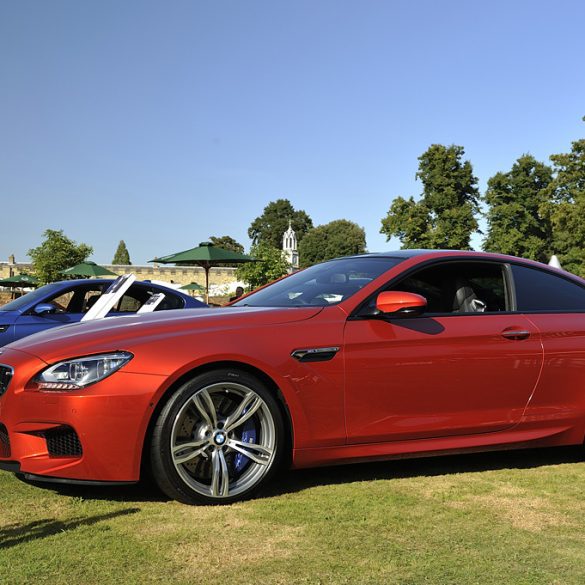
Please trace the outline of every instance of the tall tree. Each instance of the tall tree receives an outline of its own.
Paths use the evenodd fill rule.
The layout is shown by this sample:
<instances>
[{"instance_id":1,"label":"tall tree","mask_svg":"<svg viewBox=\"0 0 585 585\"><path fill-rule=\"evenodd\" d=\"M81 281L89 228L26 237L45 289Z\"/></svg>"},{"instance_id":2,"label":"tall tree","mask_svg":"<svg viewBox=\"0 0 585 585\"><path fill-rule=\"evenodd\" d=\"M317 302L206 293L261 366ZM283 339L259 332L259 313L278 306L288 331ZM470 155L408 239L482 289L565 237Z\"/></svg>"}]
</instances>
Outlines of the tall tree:
<instances>
[{"instance_id":1,"label":"tall tree","mask_svg":"<svg viewBox=\"0 0 585 585\"><path fill-rule=\"evenodd\" d=\"M233 238L227 235L219 237L213 236L210 237L210 241L214 246L222 248L228 250L240 253L244 253L244 246L239 243Z\"/></svg>"},{"instance_id":2,"label":"tall tree","mask_svg":"<svg viewBox=\"0 0 585 585\"><path fill-rule=\"evenodd\" d=\"M112 263L114 265L131 265L129 253L126 245L124 241L125 240L121 240L116 250Z\"/></svg>"},{"instance_id":3,"label":"tall tree","mask_svg":"<svg viewBox=\"0 0 585 585\"><path fill-rule=\"evenodd\" d=\"M43 233L44 241L37 247L29 250L27 254L31 257L34 270L37 276L41 282L47 283L62 279L61 271L82 262L88 258L93 251L92 247L83 243L78 244L65 236L62 230L56 230L48 229Z\"/></svg>"},{"instance_id":4,"label":"tall tree","mask_svg":"<svg viewBox=\"0 0 585 585\"><path fill-rule=\"evenodd\" d=\"M306 212L302 210L295 210L288 199L280 199L271 202L264 208L263 214L255 219L248 230L248 235L254 244L262 243L275 248L282 248L282 238L284 233L288 228L290 222L294 231L296 232L297 242L300 243L305 235L313 226L313 222Z\"/></svg>"},{"instance_id":5,"label":"tall tree","mask_svg":"<svg viewBox=\"0 0 585 585\"><path fill-rule=\"evenodd\" d=\"M261 261L242 264L237 269L237 278L247 283L252 290L279 278L287 273L288 265L283 250L269 246L263 243L252 245L249 255Z\"/></svg>"},{"instance_id":6,"label":"tall tree","mask_svg":"<svg viewBox=\"0 0 585 585\"><path fill-rule=\"evenodd\" d=\"M358 254L363 253L366 249L366 238L364 229L352 221L341 219L316 227L308 232L299 246L299 255L301 267L307 267L319 262L342 256Z\"/></svg>"},{"instance_id":7,"label":"tall tree","mask_svg":"<svg viewBox=\"0 0 585 585\"><path fill-rule=\"evenodd\" d=\"M515 255L546 262L550 255L551 237L551 225L548 217L543 217L540 210L548 199L547 191L552 180L552 168L536 160L533 156L526 154L519 158L508 173L499 172L488 180L488 187L484 198L489 207L487 214L488 230L484 245L484 251Z\"/></svg>"},{"instance_id":8,"label":"tall tree","mask_svg":"<svg viewBox=\"0 0 585 585\"><path fill-rule=\"evenodd\" d=\"M541 207L545 216L550 219L552 226L552 252L558 256L563 268L573 273L585 276L585 138L572 143L571 153L554 154L550 157L555 175L548 189L550 200Z\"/></svg>"},{"instance_id":9,"label":"tall tree","mask_svg":"<svg viewBox=\"0 0 585 585\"><path fill-rule=\"evenodd\" d=\"M438 248L469 249L471 235L477 228L478 198L477 179L473 174L472 163L463 160L464 152L463 147L454 145L448 146L435 144L419 157L419 169L416 175L423 185L423 191L420 199L397 197L393 202L386 217L382 219L382 226L380 232L386 235L388 240L394 235L401 240L403 248Z\"/></svg>"},{"instance_id":10,"label":"tall tree","mask_svg":"<svg viewBox=\"0 0 585 585\"><path fill-rule=\"evenodd\" d=\"M233 238L230 236L226 235L221 237L211 236L210 241L214 246L228 250L240 253L244 253L244 246L239 243ZM223 266L228 267L236 268L240 265L236 264L226 264Z\"/></svg>"}]
</instances>

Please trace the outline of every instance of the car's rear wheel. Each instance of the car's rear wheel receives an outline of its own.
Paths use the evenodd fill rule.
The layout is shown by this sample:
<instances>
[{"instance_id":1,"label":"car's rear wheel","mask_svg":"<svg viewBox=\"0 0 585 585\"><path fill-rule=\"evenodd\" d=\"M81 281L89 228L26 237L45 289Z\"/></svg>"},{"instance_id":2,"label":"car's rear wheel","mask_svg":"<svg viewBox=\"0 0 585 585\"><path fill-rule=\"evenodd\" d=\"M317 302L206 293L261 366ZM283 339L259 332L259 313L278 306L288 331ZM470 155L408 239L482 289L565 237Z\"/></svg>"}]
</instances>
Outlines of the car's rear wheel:
<instances>
[{"instance_id":1,"label":"car's rear wheel","mask_svg":"<svg viewBox=\"0 0 585 585\"><path fill-rule=\"evenodd\" d=\"M151 446L151 461L154 478L161 489L171 497L185 503L227 503L251 497L273 476L282 460L285 447L283 418L276 399L261 381L247 373L236 369L221 369L199 375L181 386L170 398L160 413L153 430Z\"/></svg>"}]
</instances>

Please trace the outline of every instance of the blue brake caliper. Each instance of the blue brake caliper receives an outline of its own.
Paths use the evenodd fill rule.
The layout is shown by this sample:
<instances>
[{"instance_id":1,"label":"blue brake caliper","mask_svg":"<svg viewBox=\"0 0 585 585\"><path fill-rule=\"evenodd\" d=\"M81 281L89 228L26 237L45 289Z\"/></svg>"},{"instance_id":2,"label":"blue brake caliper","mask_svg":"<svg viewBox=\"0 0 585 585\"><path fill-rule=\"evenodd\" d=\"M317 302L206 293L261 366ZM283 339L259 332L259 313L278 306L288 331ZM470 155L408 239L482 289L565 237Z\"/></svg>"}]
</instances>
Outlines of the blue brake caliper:
<instances>
[{"instance_id":1,"label":"blue brake caliper","mask_svg":"<svg viewBox=\"0 0 585 585\"><path fill-rule=\"evenodd\" d=\"M256 430L252 420L249 419L243 426L241 441L245 443L256 443ZM240 473L245 467L249 461L248 457L240 453L236 453L234 460L235 470Z\"/></svg>"}]
</instances>

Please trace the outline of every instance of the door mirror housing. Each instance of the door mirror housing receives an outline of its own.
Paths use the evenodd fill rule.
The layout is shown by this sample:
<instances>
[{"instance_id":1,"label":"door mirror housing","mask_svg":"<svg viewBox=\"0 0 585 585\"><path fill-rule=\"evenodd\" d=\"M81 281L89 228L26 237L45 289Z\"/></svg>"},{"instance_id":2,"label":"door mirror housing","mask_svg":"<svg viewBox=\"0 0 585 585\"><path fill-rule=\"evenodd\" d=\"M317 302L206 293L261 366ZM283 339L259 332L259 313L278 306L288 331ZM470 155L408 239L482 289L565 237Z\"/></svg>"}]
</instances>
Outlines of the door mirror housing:
<instances>
[{"instance_id":1,"label":"door mirror housing","mask_svg":"<svg viewBox=\"0 0 585 585\"><path fill-rule=\"evenodd\" d=\"M398 291L386 291L378 294L376 301L376 308L384 315L395 317L416 317L422 315L426 309L427 305L427 301L423 296L413 293Z\"/></svg>"},{"instance_id":2,"label":"door mirror housing","mask_svg":"<svg viewBox=\"0 0 585 585\"><path fill-rule=\"evenodd\" d=\"M49 303L40 303L34 307L33 311L36 315L41 316L48 314L56 313L57 310L55 306Z\"/></svg>"}]
</instances>

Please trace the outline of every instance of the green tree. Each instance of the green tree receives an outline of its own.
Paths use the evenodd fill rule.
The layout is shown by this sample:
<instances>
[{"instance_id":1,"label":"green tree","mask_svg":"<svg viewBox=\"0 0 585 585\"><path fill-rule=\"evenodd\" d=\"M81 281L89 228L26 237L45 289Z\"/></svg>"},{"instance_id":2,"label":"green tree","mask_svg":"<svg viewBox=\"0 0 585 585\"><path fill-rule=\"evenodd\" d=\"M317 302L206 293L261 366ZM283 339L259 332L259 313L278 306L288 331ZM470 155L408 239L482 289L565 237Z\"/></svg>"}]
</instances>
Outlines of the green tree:
<instances>
[{"instance_id":1,"label":"green tree","mask_svg":"<svg viewBox=\"0 0 585 585\"><path fill-rule=\"evenodd\" d=\"M549 201L541 206L541 210L545 217L550 220L552 227L552 246L551 252L557 254L563 268L578 275L585 276L585 138L572 143L571 153L553 154L550 158L553 163L554 177L548 189Z\"/></svg>"},{"instance_id":2,"label":"green tree","mask_svg":"<svg viewBox=\"0 0 585 585\"><path fill-rule=\"evenodd\" d=\"M240 253L244 253L244 246L239 243L233 238L229 236L225 235L220 237L213 236L209 238L210 242L215 246L223 249L232 251Z\"/></svg>"},{"instance_id":3,"label":"green tree","mask_svg":"<svg viewBox=\"0 0 585 585\"><path fill-rule=\"evenodd\" d=\"M65 236L62 230L56 230L48 229L42 234L45 239L38 247L29 250L27 254L31 257L34 270L37 276L41 282L47 283L62 279L61 271L86 260L93 251L92 247L83 243L77 244Z\"/></svg>"},{"instance_id":4,"label":"green tree","mask_svg":"<svg viewBox=\"0 0 585 585\"><path fill-rule=\"evenodd\" d=\"M236 252L240 253L244 253L244 246L239 243L233 238L230 236L226 235L221 237L211 236L209 239L212 244L217 247ZM226 264L223 266L237 268L240 264Z\"/></svg>"},{"instance_id":5,"label":"green tree","mask_svg":"<svg viewBox=\"0 0 585 585\"><path fill-rule=\"evenodd\" d=\"M255 219L248 230L248 235L254 244L262 243L272 247L280 249L282 245L283 234L288 228L290 220L293 229L296 234L298 243L300 243L305 235L313 226L313 222L306 212L302 210L295 210L288 199L279 199L270 203L263 209L263 214Z\"/></svg>"},{"instance_id":6,"label":"green tree","mask_svg":"<svg viewBox=\"0 0 585 585\"><path fill-rule=\"evenodd\" d=\"M526 154L518 159L510 171L505 173L499 172L488 180L488 187L484 198L489 208L487 214L488 231L484 244L484 251L515 255L546 262L550 255L551 235L551 225L549 219L541 215L541 209L548 199L547 191L552 180L552 169L543 163L537 161L533 156Z\"/></svg>"},{"instance_id":7,"label":"green tree","mask_svg":"<svg viewBox=\"0 0 585 585\"><path fill-rule=\"evenodd\" d=\"M423 185L423 191L419 201L397 197L393 202L386 217L382 219L381 233L385 234L388 240L395 235L401 240L403 248L435 248L470 249L470 236L478 227L476 216L479 210L478 201L477 179L473 174L471 162L462 160L464 153L463 147L454 145L448 146L435 144L419 157L419 169L416 175Z\"/></svg>"},{"instance_id":8,"label":"green tree","mask_svg":"<svg viewBox=\"0 0 585 585\"><path fill-rule=\"evenodd\" d=\"M125 241L121 240L118 246L113 259L112 262L113 265L131 265L129 253Z\"/></svg>"},{"instance_id":9,"label":"green tree","mask_svg":"<svg viewBox=\"0 0 585 585\"><path fill-rule=\"evenodd\" d=\"M282 250L260 243L251 246L250 255L260 261L243 264L238 267L236 274L238 279L246 282L252 290L279 278L287 273L288 268L288 264Z\"/></svg>"},{"instance_id":10,"label":"green tree","mask_svg":"<svg viewBox=\"0 0 585 585\"><path fill-rule=\"evenodd\" d=\"M340 219L317 227L309 231L299 246L299 255L301 267L307 267L319 262L342 256L353 255L363 253L366 249L366 238L364 229L351 221Z\"/></svg>"}]
</instances>

